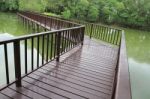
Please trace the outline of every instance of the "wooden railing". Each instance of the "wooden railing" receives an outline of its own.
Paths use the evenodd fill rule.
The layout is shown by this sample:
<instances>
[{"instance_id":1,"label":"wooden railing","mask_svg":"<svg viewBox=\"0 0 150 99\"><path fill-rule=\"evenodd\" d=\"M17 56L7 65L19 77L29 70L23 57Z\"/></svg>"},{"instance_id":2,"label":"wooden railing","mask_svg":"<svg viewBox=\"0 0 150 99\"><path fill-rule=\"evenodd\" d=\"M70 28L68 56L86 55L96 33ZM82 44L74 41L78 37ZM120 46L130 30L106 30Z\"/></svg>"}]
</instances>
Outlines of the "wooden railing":
<instances>
[{"instance_id":1,"label":"wooden railing","mask_svg":"<svg viewBox=\"0 0 150 99\"><path fill-rule=\"evenodd\" d=\"M131 90L130 81L129 68L126 49L125 35L124 30L122 30L121 35L121 39L119 47L118 57L116 71L114 82L114 93L112 97L112 99L132 99Z\"/></svg>"},{"instance_id":2,"label":"wooden railing","mask_svg":"<svg viewBox=\"0 0 150 99\"><path fill-rule=\"evenodd\" d=\"M84 22L76 20L71 20L80 24L81 24L85 25L85 34L89 36L91 38L99 39L100 40L104 41L108 43L110 43L114 45L118 45L119 47L120 43L122 30L120 29L119 29L112 27L99 24Z\"/></svg>"},{"instance_id":3,"label":"wooden railing","mask_svg":"<svg viewBox=\"0 0 150 99\"><path fill-rule=\"evenodd\" d=\"M30 13L32 12L19 12L18 15L21 16L21 19L22 17L25 23L25 19L29 19L28 18L33 19L31 21L35 21L39 23L42 27L47 28L49 30L55 29L55 30L67 28L76 27L81 25L82 24L78 24L73 22L67 21L52 17L49 17L45 15L37 13L32 13L34 12ZM27 20L29 21L31 20Z\"/></svg>"},{"instance_id":4,"label":"wooden railing","mask_svg":"<svg viewBox=\"0 0 150 99\"><path fill-rule=\"evenodd\" d=\"M34 25L35 24L43 24L43 23L43 21L45 26L49 23L46 23L43 20L47 19L46 20L46 22L52 23L52 24L48 26L52 26L55 30L56 29L56 25L61 24L62 24L59 28L59 30L48 31L46 32L37 33L24 36L15 38L8 40L0 41L0 46L3 46L4 55L5 59L6 82L6 83L0 90L2 90L7 87L14 83L16 83L16 86L19 87L21 86L21 79L36 70L40 68L51 61L55 59L58 61L59 61L60 54L61 55L67 52L73 48L80 45L83 45L84 33L84 29L86 28L82 25L78 25L71 23L66 22L53 19L48 18L41 15L34 16L34 14L20 13L18 15L25 21L23 22L31 21L29 22L35 22ZM15 79L12 81L10 81L10 75L9 71L10 71L8 60L8 50L11 50L13 56L12 59L14 64L15 72ZM24 59L25 60L21 59L21 54L24 53ZM28 66L28 62L31 61L31 66ZM28 52L28 48L32 49L31 50L31 53ZM35 21L39 22L38 21L39 18L41 21L39 23L36 23ZM24 65L25 70L23 71L20 70L23 68ZM12 48L8 47L8 46L12 45ZM35 48L37 49L36 54L35 52ZM24 49L23 51L20 49ZM22 63L24 63L23 65L22 67ZM64 28L66 29L61 29ZM57 28L58 29L58 25ZM30 59L29 57L30 55ZM41 55L41 59L40 57Z\"/></svg>"}]
</instances>

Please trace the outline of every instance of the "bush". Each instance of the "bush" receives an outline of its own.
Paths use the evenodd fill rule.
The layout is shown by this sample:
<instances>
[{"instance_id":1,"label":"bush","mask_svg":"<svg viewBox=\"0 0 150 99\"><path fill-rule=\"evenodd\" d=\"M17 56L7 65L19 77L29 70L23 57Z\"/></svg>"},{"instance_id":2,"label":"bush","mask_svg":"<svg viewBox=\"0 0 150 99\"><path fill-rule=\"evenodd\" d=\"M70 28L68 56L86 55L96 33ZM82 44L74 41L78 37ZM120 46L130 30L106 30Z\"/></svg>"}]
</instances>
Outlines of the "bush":
<instances>
[{"instance_id":1,"label":"bush","mask_svg":"<svg viewBox=\"0 0 150 99\"><path fill-rule=\"evenodd\" d=\"M71 13L70 10L66 9L63 13L62 11L62 17L66 19L69 19L71 17Z\"/></svg>"}]
</instances>

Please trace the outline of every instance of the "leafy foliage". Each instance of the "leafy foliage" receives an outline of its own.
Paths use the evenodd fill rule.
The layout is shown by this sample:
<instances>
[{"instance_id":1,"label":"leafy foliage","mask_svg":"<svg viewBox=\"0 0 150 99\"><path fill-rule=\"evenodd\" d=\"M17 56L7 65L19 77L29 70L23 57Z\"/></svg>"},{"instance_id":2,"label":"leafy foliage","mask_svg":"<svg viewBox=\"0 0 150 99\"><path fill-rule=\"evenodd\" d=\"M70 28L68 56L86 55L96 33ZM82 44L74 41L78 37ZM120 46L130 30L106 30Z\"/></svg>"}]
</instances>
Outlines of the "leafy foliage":
<instances>
[{"instance_id":1,"label":"leafy foliage","mask_svg":"<svg viewBox=\"0 0 150 99\"><path fill-rule=\"evenodd\" d=\"M150 0L1 0L0 3L0 10L4 10L2 11L8 10L12 11L17 10L26 10L42 12L51 12L60 15L65 18L67 19L72 18L86 21L93 22L101 22L109 24L118 24L126 26L134 27L139 28L145 28L150 29Z\"/></svg>"},{"instance_id":2,"label":"leafy foliage","mask_svg":"<svg viewBox=\"0 0 150 99\"><path fill-rule=\"evenodd\" d=\"M0 10L3 11L8 11L6 10L13 11L18 10L19 6L18 4L18 0L2 0L0 3Z\"/></svg>"},{"instance_id":3,"label":"leafy foliage","mask_svg":"<svg viewBox=\"0 0 150 99\"><path fill-rule=\"evenodd\" d=\"M24 11L28 10L33 11L41 12L45 11L46 3L47 5L47 0L19 0L19 10L26 10Z\"/></svg>"},{"instance_id":4,"label":"leafy foliage","mask_svg":"<svg viewBox=\"0 0 150 99\"><path fill-rule=\"evenodd\" d=\"M62 11L62 15L65 19L69 19L71 15L71 14L70 10L66 9L63 13Z\"/></svg>"}]
</instances>

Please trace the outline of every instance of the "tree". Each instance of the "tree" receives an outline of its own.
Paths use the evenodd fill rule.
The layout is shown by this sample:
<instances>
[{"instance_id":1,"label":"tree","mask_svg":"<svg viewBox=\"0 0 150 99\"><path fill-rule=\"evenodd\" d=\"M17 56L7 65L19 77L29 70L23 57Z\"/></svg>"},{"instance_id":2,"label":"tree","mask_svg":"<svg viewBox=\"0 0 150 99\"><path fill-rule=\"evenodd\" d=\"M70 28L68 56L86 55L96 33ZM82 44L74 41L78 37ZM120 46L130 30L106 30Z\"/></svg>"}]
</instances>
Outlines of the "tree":
<instances>
[{"instance_id":1,"label":"tree","mask_svg":"<svg viewBox=\"0 0 150 99\"><path fill-rule=\"evenodd\" d=\"M97 20L99 15L99 11L97 7L92 5L88 8L89 10L88 11L87 20L91 21L92 22L93 22Z\"/></svg>"},{"instance_id":2,"label":"tree","mask_svg":"<svg viewBox=\"0 0 150 99\"><path fill-rule=\"evenodd\" d=\"M63 18L68 19L71 17L71 13L70 10L67 9L63 12L62 13Z\"/></svg>"},{"instance_id":3,"label":"tree","mask_svg":"<svg viewBox=\"0 0 150 99\"><path fill-rule=\"evenodd\" d=\"M39 12L44 12L46 8L48 0L19 0L19 10L23 10L28 11L26 10Z\"/></svg>"},{"instance_id":4,"label":"tree","mask_svg":"<svg viewBox=\"0 0 150 99\"><path fill-rule=\"evenodd\" d=\"M14 11L18 10L19 7L18 0L4 0L0 2L0 10L5 11Z\"/></svg>"}]
</instances>

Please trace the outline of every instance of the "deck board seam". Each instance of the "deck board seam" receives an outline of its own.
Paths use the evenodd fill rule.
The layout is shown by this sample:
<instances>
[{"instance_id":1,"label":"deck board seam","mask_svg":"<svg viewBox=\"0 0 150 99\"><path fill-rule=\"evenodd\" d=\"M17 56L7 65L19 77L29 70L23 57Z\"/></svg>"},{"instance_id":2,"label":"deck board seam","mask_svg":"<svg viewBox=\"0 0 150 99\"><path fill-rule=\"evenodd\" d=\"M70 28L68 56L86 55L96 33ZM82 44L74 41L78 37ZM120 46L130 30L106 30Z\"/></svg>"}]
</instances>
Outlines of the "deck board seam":
<instances>
[{"instance_id":1,"label":"deck board seam","mask_svg":"<svg viewBox=\"0 0 150 99\"><path fill-rule=\"evenodd\" d=\"M91 95L96 95L97 96L98 95L88 92L70 86L66 84L61 83L62 84L66 86L70 87L74 89L81 91L81 92L85 92L85 93L91 94ZM47 77L42 77L47 79L51 81L58 82L47 78ZM34 75L40 76L40 75L34 73ZM110 95L108 94L108 95ZM59 82L60 83L60 82ZM106 93L105 93L106 94ZM99 96L98 97L99 97Z\"/></svg>"},{"instance_id":2,"label":"deck board seam","mask_svg":"<svg viewBox=\"0 0 150 99\"><path fill-rule=\"evenodd\" d=\"M87 99L86 97L79 95L75 93L69 91L55 86L42 81L29 76L26 76L40 82L45 84L56 88L60 90L66 91L67 92L81 97Z\"/></svg>"},{"instance_id":3,"label":"deck board seam","mask_svg":"<svg viewBox=\"0 0 150 99\"><path fill-rule=\"evenodd\" d=\"M112 86L98 81L93 80L83 77L78 76L71 74L70 75L76 76L76 77L85 79L91 81L101 84L112 87ZM66 72L58 70L61 72L64 72L65 74L69 74ZM47 69L41 68L42 69L46 70ZM52 72L51 70L50 72Z\"/></svg>"},{"instance_id":4,"label":"deck board seam","mask_svg":"<svg viewBox=\"0 0 150 99\"><path fill-rule=\"evenodd\" d=\"M85 82L85 81L78 80L70 77L70 78L78 81L81 82L94 86L102 88L109 90L111 90L106 88L105 88L101 86L99 86ZM56 78L59 79L75 84L83 87L89 88L87 87L76 83L66 80L65 80L59 77ZM39 71L38 72L46 74L46 73ZM56 76L48 75L54 77Z\"/></svg>"}]
</instances>

